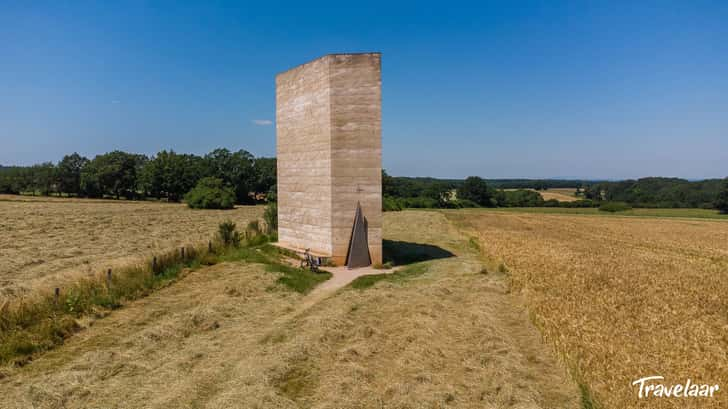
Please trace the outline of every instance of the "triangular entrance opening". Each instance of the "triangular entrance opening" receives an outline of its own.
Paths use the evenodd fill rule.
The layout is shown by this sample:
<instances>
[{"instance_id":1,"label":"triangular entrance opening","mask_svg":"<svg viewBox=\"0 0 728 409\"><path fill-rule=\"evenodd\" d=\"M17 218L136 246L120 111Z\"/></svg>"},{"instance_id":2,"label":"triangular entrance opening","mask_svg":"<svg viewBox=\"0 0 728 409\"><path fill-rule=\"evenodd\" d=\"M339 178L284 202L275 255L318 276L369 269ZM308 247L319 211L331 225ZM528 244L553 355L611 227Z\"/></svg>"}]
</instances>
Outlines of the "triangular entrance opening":
<instances>
[{"instance_id":1,"label":"triangular entrance opening","mask_svg":"<svg viewBox=\"0 0 728 409\"><path fill-rule=\"evenodd\" d=\"M371 265L371 259L368 244L368 226L367 221L363 214L360 204L358 202L348 250L346 260L346 265L348 269L364 267Z\"/></svg>"}]
</instances>

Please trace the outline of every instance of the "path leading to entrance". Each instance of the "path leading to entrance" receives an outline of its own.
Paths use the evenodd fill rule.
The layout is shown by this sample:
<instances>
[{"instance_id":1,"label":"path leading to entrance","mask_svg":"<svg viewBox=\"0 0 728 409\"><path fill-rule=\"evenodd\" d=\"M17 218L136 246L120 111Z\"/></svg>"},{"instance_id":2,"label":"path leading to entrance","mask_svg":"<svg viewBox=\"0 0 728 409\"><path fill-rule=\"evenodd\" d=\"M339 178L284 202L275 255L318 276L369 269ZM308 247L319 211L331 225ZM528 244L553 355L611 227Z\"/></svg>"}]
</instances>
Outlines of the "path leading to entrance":
<instances>
[{"instance_id":1,"label":"path leading to entrance","mask_svg":"<svg viewBox=\"0 0 728 409\"><path fill-rule=\"evenodd\" d=\"M346 267L325 267L321 269L333 274L331 278L315 288L300 301L293 310L286 314L279 317L275 320L275 325L285 325L301 316L309 309L324 300L334 295L339 290L345 287L358 278L366 275L389 274L396 272L397 268L383 269L376 269L370 266L356 269L349 269Z\"/></svg>"},{"instance_id":2,"label":"path leading to entrance","mask_svg":"<svg viewBox=\"0 0 728 409\"><path fill-rule=\"evenodd\" d=\"M332 278L318 286L308 295L307 299L321 299L332 294L337 290L346 286L359 277L370 275L389 274L393 273L397 270L396 268L382 269L376 269L370 266L356 269L349 269L346 267L323 267L324 270L332 273Z\"/></svg>"}]
</instances>

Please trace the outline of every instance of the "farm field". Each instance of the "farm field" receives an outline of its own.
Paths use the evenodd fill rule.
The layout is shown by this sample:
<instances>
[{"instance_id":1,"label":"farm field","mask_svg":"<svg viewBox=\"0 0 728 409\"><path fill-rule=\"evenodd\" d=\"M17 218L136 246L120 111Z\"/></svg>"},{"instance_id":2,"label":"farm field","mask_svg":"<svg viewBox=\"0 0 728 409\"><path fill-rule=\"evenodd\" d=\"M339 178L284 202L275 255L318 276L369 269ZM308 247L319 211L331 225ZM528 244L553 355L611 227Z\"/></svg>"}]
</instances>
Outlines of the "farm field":
<instances>
[{"instance_id":1,"label":"farm field","mask_svg":"<svg viewBox=\"0 0 728 409\"><path fill-rule=\"evenodd\" d=\"M216 230L219 223L227 219L234 220L242 229L249 221L262 216L262 207L239 207L231 211L193 210L182 204L102 200L72 199L0 195L0 252L0 296L21 293L49 281L62 280L66 277L97 272L107 268L126 265L142 259L154 253L167 250L186 244L195 244L209 239Z\"/></svg>"},{"instance_id":2,"label":"farm field","mask_svg":"<svg viewBox=\"0 0 728 409\"><path fill-rule=\"evenodd\" d=\"M561 188L546 189L548 190L536 191L541 194L541 195L544 200L548 200L555 199L561 201L569 202L578 200L579 198L574 195L576 190L577 189Z\"/></svg>"},{"instance_id":3,"label":"farm field","mask_svg":"<svg viewBox=\"0 0 728 409\"><path fill-rule=\"evenodd\" d=\"M576 188L553 188L545 190L525 189L539 193L544 200L548 200L555 199L559 201L565 202L569 202L579 200L580 198L575 196ZM503 190L510 191L515 191L520 189L514 189L510 188Z\"/></svg>"},{"instance_id":4,"label":"farm field","mask_svg":"<svg viewBox=\"0 0 728 409\"><path fill-rule=\"evenodd\" d=\"M278 284L278 275L258 263L228 262L188 272L177 282L102 318L81 322L85 329L23 367L0 367L0 408L167 407L333 408L363 407L552 408L591 408L594 400L604 408L726 408L728 395L719 393L713 400L638 400L632 381L648 375L663 375L668 383L698 382L724 385L728 380L728 300L728 222L722 220L545 213L483 209L387 212L384 216L385 247L389 258L407 266L393 275L370 277L329 293L298 294Z\"/></svg>"},{"instance_id":5,"label":"farm field","mask_svg":"<svg viewBox=\"0 0 728 409\"><path fill-rule=\"evenodd\" d=\"M439 212L409 211L385 214L385 236L389 250L397 259L408 258L411 268L360 289L349 286L332 293L300 295L276 285L277 276L259 265L240 262L224 263L190 272L176 283L94 322L61 346L42 355L23 367L0 368L0 408L167 407L311 408L449 407L466 408L580 408L580 391L545 343L517 299L509 295L505 276L489 265L487 275L482 270L487 264L476 247Z\"/></svg>"},{"instance_id":6,"label":"farm field","mask_svg":"<svg viewBox=\"0 0 728 409\"><path fill-rule=\"evenodd\" d=\"M646 376L663 375L667 384L685 383L688 378L694 383L719 384L722 388L728 381L728 300L724 297L728 290L728 222L717 220L577 216L479 210L446 212L449 219L478 238L485 257L503 262L510 274L511 290L525 303L545 338L571 367L577 378L591 389L594 397L607 408L648 407L652 408L693 407L728 407L728 394L718 394L714 400L696 399L637 401L637 392L630 382Z\"/></svg>"}]
</instances>

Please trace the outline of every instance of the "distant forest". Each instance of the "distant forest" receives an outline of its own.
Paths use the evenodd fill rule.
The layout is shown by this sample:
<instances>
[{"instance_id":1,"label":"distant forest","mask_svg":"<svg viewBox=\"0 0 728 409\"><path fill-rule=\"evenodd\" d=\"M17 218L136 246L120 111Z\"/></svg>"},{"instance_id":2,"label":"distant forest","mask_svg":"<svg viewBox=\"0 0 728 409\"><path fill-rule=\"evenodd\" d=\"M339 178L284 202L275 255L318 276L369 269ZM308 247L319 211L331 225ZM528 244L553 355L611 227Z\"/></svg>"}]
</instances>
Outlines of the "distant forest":
<instances>
[{"instance_id":1,"label":"distant forest","mask_svg":"<svg viewBox=\"0 0 728 409\"><path fill-rule=\"evenodd\" d=\"M89 159L76 153L65 156L57 163L48 162L25 167L0 167L0 193L13 194L49 195L97 198L106 197L132 199L156 198L171 201L180 201L203 177L213 177L219 179L226 185L234 190L237 204L254 204L267 195L276 182L276 162L274 158L257 158L245 150L234 152L224 149L217 149L203 156L176 153L172 151L162 151L151 157L119 151L102 154Z\"/></svg>"},{"instance_id":2,"label":"distant forest","mask_svg":"<svg viewBox=\"0 0 728 409\"><path fill-rule=\"evenodd\" d=\"M492 207L596 207L605 202L623 202L635 207L688 208L723 209L725 199L721 199L728 189L728 179L710 179L699 181L689 181L684 179L653 177L620 181L565 180L557 179L483 179L476 177L470 177L464 180L409 177L391 177L385 172L383 176L383 191L385 198L385 207L399 208L414 207L433 207L450 208L479 206ZM572 188L576 190L576 200L572 202L561 202L554 200L544 200L537 191L556 188Z\"/></svg>"},{"instance_id":3,"label":"distant forest","mask_svg":"<svg viewBox=\"0 0 728 409\"><path fill-rule=\"evenodd\" d=\"M214 177L233 190L238 204L252 204L275 199L276 169L276 158L255 157L244 149L234 152L221 148L202 156L163 151L151 156L115 151L87 158L75 153L65 156L57 163L48 162L26 167L0 166L0 193L13 194L52 195L96 198L155 199L179 202L203 177ZM421 177L394 177L383 171L383 207L387 210L411 208L508 207L596 207L605 202L624 202L633 207L698 208L728 210L728 179L711 179L696 181L674 178L649 177L635 180L611 181L545 179L484 179L472 176L464 180ZM537 191L556 188L572 188L576 190L576 200L571 202L544 200Z\"/></svg>"},{"instance_id":4,"label":"distant forest","mask_svg":"<svg viewBox=\"0 0 728 409\"><path fill-rule=\"evenodd\" d=\"M728 179L710 179L698 181L691 181L675 178L650 177L636 180L629 180L613 182L600 182L585 186L585 197L589 199L598 200L625 202L637 207L674 208L713 208L720 193L725 190Z\"/></svg>"}]
</instances>

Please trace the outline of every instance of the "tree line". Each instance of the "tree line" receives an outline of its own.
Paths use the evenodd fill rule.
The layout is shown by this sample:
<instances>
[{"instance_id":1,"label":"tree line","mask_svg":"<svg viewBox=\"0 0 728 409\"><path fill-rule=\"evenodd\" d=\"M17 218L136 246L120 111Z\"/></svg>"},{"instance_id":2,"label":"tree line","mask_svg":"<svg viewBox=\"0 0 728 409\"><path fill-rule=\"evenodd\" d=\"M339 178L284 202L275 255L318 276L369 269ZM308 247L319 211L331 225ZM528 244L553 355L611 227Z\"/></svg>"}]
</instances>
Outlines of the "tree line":
<instances>
[{"instance_id":1,"label":"tree line","mask_svg":"<svg viewBox=\"0 0 728 409\"><path fill-rule=\"evenodd\" d=\"M95 198L107 197L133 199L154 198L177 202L203 178L208 177L216 178L233 190L236 202L240 204L252 204L261 200L276 184L276 158L255 157L244 149L234 152L220 147L203 156L184 154L164 150L152 156L116 151L101 154L89 159L76 153L66 155L57 163L48 162L25 167L0 167L0 193L69 196Z\"/></svg>"},{"instance_id":2,"label":"tree line","mask_svg":"<svg viewBox=\"0 0 728 409\"><path fill-rule=\"evenodd\" d=\"M689 181L684 179L655 177L613 182L606 181L502 179L498 180L488 180L473 176L462 180L424 178L394 177L382 172L384 204L385 210L395 210L408 207L423 208L496 207L598 207L607 202L624 202L633 207L690 208L717 209L728 213L728 179L708 179L700 181ZM556 188L575 188L578 199L570 202L552 200L544 200L536 190Z\"/></svg>"},{"instance_id":3,"label":"tree line","mask_svg":"<svg viewBox=\"0 0 728 409\"><path fill-rule=\"evenodd\" d=\"M234 152L220 147L203 156L184 154L164 150L152 156L116 151L105 153L90 159L75 153L64 156L58 163L48 162L26 167L0 167L0 193L21 194L60 195L95 198L108 197L132 199L154 198L180 202L204 177L217 179L206 182L206 188L218 184L232 191L236 204L253 204L265 199L275 200L276 158L255 157L244 149ZM597 207L606 202L624 202L633 207L692 208L712 208L728 212L728 180L714 179L690 181L684 179L651 177L635 180L613 181L499 179L488 180L473 176L463 180L426 178L394 177L382 171L383 207L387 210L406 208L511 207ZM576 188L579 199L570 203L544 199L534 190L557 188Z\"/></svg>"},{"instance_id":4,"label":"tree line","mask_svg":"<svg viewBox=\"0 0 728 409\"><path fill-rule=\"evenodd\" d=\"M561 202L554 200L545 201L539 193L533 190L523 189L505 190L511 188L496 188L497 184L485 179L474 176L469 177L464 180L454 180L426 178L393 177L383 171L382 177L383 185L383 210L398 210L406 208L456 208L479 207L532 207L551 206L590 207L594 205L591 200L579 200L571 202ZM532 181L531 189L543 189L541 181ZM504 182L498 186L507 186L511 183L520 186L523 180L510 180L515 182ZM559 181L558 186L564 187Z\"/></svg>"},{"instance_id":5,"label":"tree line","mask_svg":"<svg viewBox=\"0 0 728 409\"><path fill-rule=\"evenodd\" d=\"M676 178L651 177L634 180L629 180L593 183L585 186L584 197L596 201L614 201L628 203L634 207L677 208L717 208L716 201L720 192L724 189L725 181L720 179L709 179L697 181L692 181Z\"/></svg>"}]
</instances>

